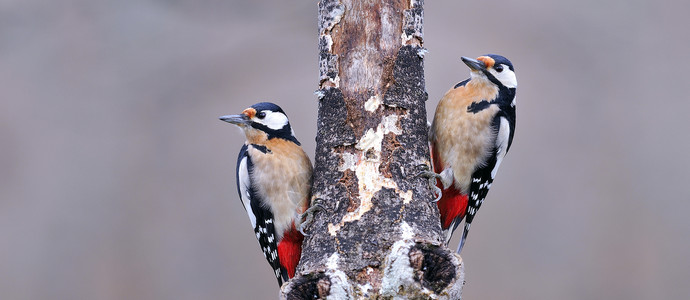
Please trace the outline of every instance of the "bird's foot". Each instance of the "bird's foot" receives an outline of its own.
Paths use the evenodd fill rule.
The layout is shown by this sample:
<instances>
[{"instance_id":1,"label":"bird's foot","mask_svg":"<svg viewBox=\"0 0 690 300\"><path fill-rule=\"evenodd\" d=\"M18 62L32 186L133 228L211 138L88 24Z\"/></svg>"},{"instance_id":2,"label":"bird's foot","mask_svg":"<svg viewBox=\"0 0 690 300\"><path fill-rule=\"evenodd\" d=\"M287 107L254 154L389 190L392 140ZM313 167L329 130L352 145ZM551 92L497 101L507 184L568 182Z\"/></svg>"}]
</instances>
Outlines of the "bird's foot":
<instances>
[{"instance_id":1,"label":"bird's foot","mask_svg":"<svg viewBox=\"0 0 690 300\"><path fill-rule=\"evenodd\" d=\"M437 180L442 180L441 175L432 171L429 166L425 164L422 164L418 166L424 169L419 173L415 176L418 177L427 178L429 186L434 192L437 197L433 201L434 203L439 201L442 196L442 190L437 185Z\"/></svg>"},{"instance_id":2,"label":"bird's foot","mask_svg":"<svg viewBox=\"0 0 690 300\"><path fill-rule=\"evenodd\" d=\"M309 236L304 231L306 227L313 223L314 216L315 212L325 209L325 207L320 203L324 203L322 198L315 198L310 207L301 214L300 219L304 219L301 223L299 227L299 232L305 236Z\"/></svg>"}]
</instances>

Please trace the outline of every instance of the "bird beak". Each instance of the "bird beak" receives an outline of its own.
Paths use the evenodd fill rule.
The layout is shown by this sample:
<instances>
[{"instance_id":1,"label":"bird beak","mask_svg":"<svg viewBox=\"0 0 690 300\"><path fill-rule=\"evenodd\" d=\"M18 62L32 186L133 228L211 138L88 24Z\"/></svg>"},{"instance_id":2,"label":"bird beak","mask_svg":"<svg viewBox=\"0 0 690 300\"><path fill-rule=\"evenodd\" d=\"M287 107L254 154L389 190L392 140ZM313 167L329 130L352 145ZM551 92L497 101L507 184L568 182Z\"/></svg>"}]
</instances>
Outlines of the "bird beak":
<instances>
[{"instance_id":1,"label":"bird beak","mask_svg":"<svg viewBox=\"0 0 690 300\"><path fill-rule=\"evenodd\" d=\"M238 114L240 115L228 115L219 117L220 120L230 123L235 125L242 126L249 124L249 118L247 115L243 114Z\"/></svg>"},{"instance_id":2,"label":"bird beak","mask_svg":"<svg viewBox=\"0 0 690 300\"><path fill-rule=\"evenodd\" d=\"M483 70L486 69L486 65L484 62L467 57L462 56L464 57L461 57L462 61L471 69L477 71Z\"/></svg>"}]
</instances>

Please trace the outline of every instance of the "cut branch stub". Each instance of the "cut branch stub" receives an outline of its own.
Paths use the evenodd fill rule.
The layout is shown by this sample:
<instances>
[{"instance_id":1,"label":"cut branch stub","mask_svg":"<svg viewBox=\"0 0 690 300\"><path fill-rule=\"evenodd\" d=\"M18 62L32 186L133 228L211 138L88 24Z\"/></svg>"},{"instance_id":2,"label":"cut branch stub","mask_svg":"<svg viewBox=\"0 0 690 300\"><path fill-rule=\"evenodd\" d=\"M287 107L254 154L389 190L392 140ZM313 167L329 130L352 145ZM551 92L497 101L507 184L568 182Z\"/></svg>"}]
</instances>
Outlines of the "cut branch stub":
<instances>
[{"instance_id":1,"label":"cut branch stub","mask_svg":"<svg viewBox=\"0 0 690 300\"><path fill-rule=\"evenodd\" d=\"M292 282L292 289L287 293L286 298L289 299L325 299L329 296L330 290L330 280L324 273L317 273L295 278Z\"/></svg>"},{"instance_id":2,"label":"cut branch stub","mask_svg":"<svg viewBox=\"0 0 690 300\"><path fill-rule=\"evenodd\" d=\"M453 259L452 254L439 247L430 246L428 245L419 244L412 247L409 253L410 263L415 272L415 280L421 282L424 287L437 293L441 293L456 277L456 267L453 263Z\"/></svg>"}]
</instances>

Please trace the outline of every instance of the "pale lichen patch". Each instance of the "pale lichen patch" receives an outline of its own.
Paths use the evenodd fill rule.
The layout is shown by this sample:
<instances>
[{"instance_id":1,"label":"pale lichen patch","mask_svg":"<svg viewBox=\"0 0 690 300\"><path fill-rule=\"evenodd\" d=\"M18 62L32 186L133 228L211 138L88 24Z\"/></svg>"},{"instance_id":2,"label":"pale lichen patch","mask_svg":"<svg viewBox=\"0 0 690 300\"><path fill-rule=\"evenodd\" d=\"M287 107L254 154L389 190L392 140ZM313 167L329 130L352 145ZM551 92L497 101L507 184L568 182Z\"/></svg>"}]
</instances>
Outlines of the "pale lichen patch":
<instances>
[{"instance_id":1,"label":"pale lichen patch","mask_svg":"<svg viewBox=\"0 0 690 300\"><path fill-rule=\"evenodd\" d=\"M343 16L345 12L345 5L339 4L332 7L328 12L325 17L323 21L322 28L322 33L329 32L339 23Z\"/></svg>"},{"instance_id":2,"label":"pale lichen patch","mask_svg":"<svg viewBox=\"0 0 690 300\"><path fill-rule=\"evenodd\" d=\"M339 269L338 261L339 257L338 253L333 253L328 259L326 265L327 269L325 273L329 277L331 284L329 294L326 299L351 299L351 295L353 295L353 291L352 287L349 282L347 275L343 271Z\"/></svg>"},{"instance_id":3,"label":"pale lichen patch","mask_svg":"<svg viewBox=\"0 0 690 300\"><path fill-rule=\"evenodd\" d=\"M314 92L314 96L315 94L319 100L323 99L325 96L326 95L324 91L320 89L321 90L317 90Z\"/></svg>"},{"instance_id":4,"label":"pale lichen patch","mask_svg":"<svg viewBox=\"0 0 690 300\"><path fill-rule=\"evenodd\" d=\"M326 48L325 50L329 51L327 52L332 52L333 40L330 34L326 34L322 36L326 43Z\"/></svg>"},{"instance_id":5,"label":"pale lichen patch","mask_svg":"<svg viewBox=\"0 0 690 300\"><path fill-rule=\"evenodd\" d=\"M428 52L429 51L425 48L419 48L417 51L418 58L419 57L423 59Z\"/></svg>"},{"instance_id":6,"label":"pale lichen patch","mask_svg":"<svg viewBox=\"0 0 690 300\"><path fill-rule=\"evenodd\" d=\"M414 286L414 270L411 266L409 260L409 254L410 248L414 245L412 228L407 223L403 221L401 225L401 234L405 237L392 245L391 251L384 261L384 273L381 284L380 295L393 297L400 294L401 288Z\"/></svg>"},{"instance_id":7,"label":"pale lichen patch","mask_svg":"<svg viewBox=\"0 0 690 300\"><path fill-rule=\"evenodd\" d=\"M398 121L400 117L399 115L390 115L383 117L381 124L383 127L384 134L391 133L398 135L402 134L402 131L400 127L398 127Z\"/></svg>"},{"instance_id":8,"label":"pale lichen patch","mask_svg":"<svg viewBox=\"0 0 690 300\"><path fill-rule=\"evenodd\" d=\"M329 223L328 226L328 231L331 236L335 236L340 228L340 226L339 224L335 224Z\"/></svg>"},{"instance_id":9,"label":"pale lichen patch","mask_svg":"<svg viewBox=\"0 0 690 300\"><path fill-rule=\"evenodd\" d=\"M328 259L326 263L326 267L329 269L338 269L338 265L339 255L336 251L336 253L333 253Z\"/></svg>"},{"instance_id":10,"label":"pale lichen patch","mask_svg":"<svg viewBox=\"0 0 690 300\"><path fill-rule=\"evenodd\" d=\"M340 84L340 77L336 75L335 78L331 78L329 77L325 79L324 80L321 84L320 86L322 89L329 88L339 88Z\"/></svg>"},{"instance_id":11,"label":"pale lichen patch","mask_svg":"<svg viewBox=\"0 0 690 300\"><path fill-rule=\"evenodd\" d=\"M404 204L409 204L411 201L413 196L413 192L412 190L408 190L407 192L401 194L402 199Z\"/></svg>"},{"instance_id":12,"label":"pale lichen patch","mask_svg":"<svg viewBox=\"0 0 690 300\"><path fill-rule=\"evenodd\" d=\"M367 130L360 140L355 146L356 149L363 151L363 152L373 148L375 151L380 152L384 133L382 132L380 123L376 131L371 128Z\"/></svg>"},{"instance_id":13,"label":"pale lichen patch","mask_svg":"<svg viewBox=\"0 0 690 300\"><path fill-rule=\"evenodd\" d=\"M379 107L381 103L381 97L378 95L374 95L367 100L364 105L366 111L372 112L376 111Z\"/></svg>"},{"instance_id":14,"label":"pale lichen patch","mask_svg":"<svg viewBox=\"0 0 690 300\"><path fill-rule=\"evenodd\" d=\"M400 227L401 231L401 235L402 239L412 239L414 236L414 232L411 226L410 226L407 224L408 223L403 221ZM412 191L409 191L410 196L411 198Z\"/></svg>"},{"instance_id":15,"label":"pale lichen patch","mask_svg":"<svg viewBox=\"0 0 690 300\"><path fill-rule=\"evenodd\" d=\"M347 170L355 171L356 166L358 161L358 159L357 155L348 152L344 152L341 157L342 159L342 164L338 167L338 171L343 172Z\"/></svg>"}]
</instances>

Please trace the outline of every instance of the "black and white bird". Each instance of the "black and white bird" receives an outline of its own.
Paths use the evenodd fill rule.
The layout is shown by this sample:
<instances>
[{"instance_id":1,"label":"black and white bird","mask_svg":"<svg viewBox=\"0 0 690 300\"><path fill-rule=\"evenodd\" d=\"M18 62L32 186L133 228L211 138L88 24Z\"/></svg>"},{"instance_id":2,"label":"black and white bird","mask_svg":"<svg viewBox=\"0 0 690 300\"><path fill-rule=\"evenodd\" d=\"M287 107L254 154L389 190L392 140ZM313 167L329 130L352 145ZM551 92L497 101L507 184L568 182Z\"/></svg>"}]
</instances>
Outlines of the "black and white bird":
<instances>
[{"instance_id":1,"label":"black and white bird","mask_svg":"<svg viewBox=\"0 0 690 300\"><path fill-rule=\"evenodd\" d=\"M246 140L239 153L236 169L237 179L237 189L242 203L247 213L265 258L273 269L279 285L293 277L300 258L304 236L301 232L302 216L308 208L311 195L312 164L296 138L285 113L280 107L272 103L262 102L253 105L237 115L220 116L221 120L238 126L243 130Z\"/></svg>"},{"instance_id":2,"label":"black and white bird","mask_svg":"<svg viewBox=\"0 0 690 300\"><path fill-rule=\"evenodd\" d=\"M473 219L488 193L497 171L512 143L515 129L516 107L515 97L517 85L513 64L503 56L491 54L474 59L462 57L463 62L470 68L470 78L457 84L444 95L436 109L430 132L430 140L434 173L430 172L425 175L439 179L438 187L443 191L437 204L441 215L441 224L446 236L446 244L450 241L453 232L464 218L465 222L462 238L457 250L458 254L462 250Z\"/></svg>"}]
</instances>

